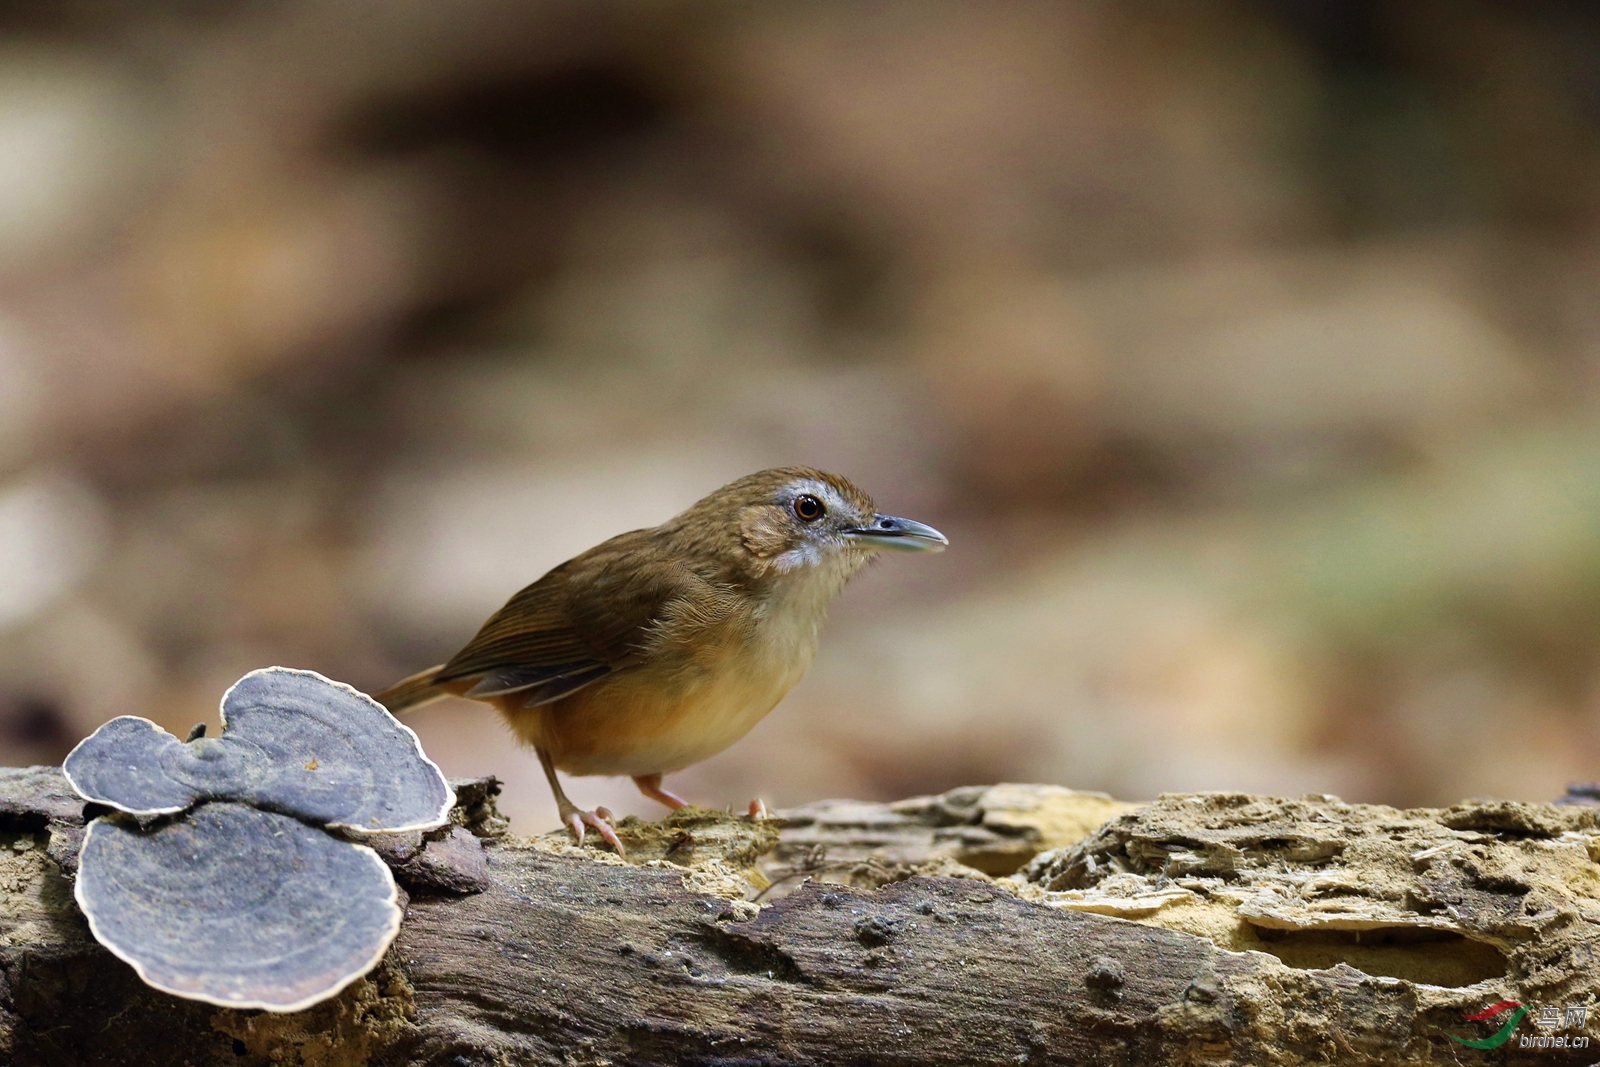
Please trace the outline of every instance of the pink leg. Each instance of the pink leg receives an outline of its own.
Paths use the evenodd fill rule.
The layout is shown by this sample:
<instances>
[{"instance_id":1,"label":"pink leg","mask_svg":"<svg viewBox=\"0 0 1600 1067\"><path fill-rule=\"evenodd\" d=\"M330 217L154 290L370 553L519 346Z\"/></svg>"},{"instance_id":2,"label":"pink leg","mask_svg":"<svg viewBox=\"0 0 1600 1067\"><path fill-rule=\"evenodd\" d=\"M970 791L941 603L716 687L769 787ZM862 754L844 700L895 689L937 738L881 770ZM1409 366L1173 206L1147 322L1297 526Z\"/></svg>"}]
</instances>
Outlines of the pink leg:
<instances>
[{"instance_id":1,"label":"pink leg","mask_svg":"<svg viewBox=\"0 0 1600 1067\"><path fill-rule=\"evenodd\" d=\"M641 793L645 796L661 803L673 810L677 810L688 806L688 802L677 795L661 787L662 774L652 774L650 775L634 776L633 780Z\"/></svg>"},{"instance_id":2,"label":"pink leg","mask_svg":"<svg viewBox=\"0 0 1600 1067\"><path fill-rule=\"evenodd\" d=\"M625 855L625 850L610 823L613 816L605 807L597 807L593 812L580 810L565 794L559 782L551 757L543 749L535 749L551 786L562 822L572 831L578 844L582 845L585 835L585 826L593 828L616 849L619 856Z\"/></svg>"}]
</instances>

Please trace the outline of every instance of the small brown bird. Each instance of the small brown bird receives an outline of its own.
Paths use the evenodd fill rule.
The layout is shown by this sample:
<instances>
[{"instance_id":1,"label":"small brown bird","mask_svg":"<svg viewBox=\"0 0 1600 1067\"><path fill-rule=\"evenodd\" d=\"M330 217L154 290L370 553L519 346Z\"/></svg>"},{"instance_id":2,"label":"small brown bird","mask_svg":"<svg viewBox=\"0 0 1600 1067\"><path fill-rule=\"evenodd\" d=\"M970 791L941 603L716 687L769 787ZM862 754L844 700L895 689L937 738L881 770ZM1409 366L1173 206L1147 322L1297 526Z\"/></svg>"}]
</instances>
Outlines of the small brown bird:
<instances>
[{"instance_id":1,"label":"small brown bird","mask_svg":"<svg viewBox=\"0 0 1600 1067\"><path fill-rule=\"evenodd\" d=\"M556 773L631 776L642 793L676 810L687 802L661 787L662 776L717 754L747 733L798 682L813 658L826 608L850 577L882 549L941 551L949 541L923 523L876 513L872 500L848 480L819 470L797 467L761 471L724 486L660 526L621 534L556 567L511 598L450 661L405 679L376 696L393 713L453 694L496 705L519 738L534 748L549 780L563 821L581 844L587 824L622 851L606 810L582 811L566 797Z\"/></svg>"}]
</instances>

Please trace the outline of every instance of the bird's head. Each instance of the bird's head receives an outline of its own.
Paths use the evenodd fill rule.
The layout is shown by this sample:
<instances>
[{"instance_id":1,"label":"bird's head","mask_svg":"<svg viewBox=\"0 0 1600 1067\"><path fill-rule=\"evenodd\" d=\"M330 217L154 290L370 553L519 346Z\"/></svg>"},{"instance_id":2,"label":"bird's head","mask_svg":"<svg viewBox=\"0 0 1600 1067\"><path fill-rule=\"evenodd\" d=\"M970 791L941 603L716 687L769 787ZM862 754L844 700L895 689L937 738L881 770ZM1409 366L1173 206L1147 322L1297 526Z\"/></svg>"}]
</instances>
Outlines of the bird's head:
<instances>
[{"instance_id":1,"label":"bird's head","mask_svg":"<svg viewBox=\"0 0 1600 1067\"><path fill-rule=\"evenodd\" d=\"M729 534L736 534L737 546L724 542L745 556L749 569L761 577L800 576L813 573L846 577L881 551L941 551L949 542L939 531L920 522L879 513L870 497L844 477L814 469L794 467L765 470L734 481L693 506L682 518L715 522Z\"/></svg>"}]
</instances>

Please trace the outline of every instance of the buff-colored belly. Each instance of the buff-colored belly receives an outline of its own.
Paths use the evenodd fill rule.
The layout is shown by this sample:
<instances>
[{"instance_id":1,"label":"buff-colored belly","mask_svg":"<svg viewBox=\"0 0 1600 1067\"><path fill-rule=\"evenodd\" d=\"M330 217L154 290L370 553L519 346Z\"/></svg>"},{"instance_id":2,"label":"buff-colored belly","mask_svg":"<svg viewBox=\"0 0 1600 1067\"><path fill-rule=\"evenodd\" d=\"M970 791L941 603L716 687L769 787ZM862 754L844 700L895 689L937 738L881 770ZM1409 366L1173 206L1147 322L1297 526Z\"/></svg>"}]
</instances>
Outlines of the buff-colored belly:
<instances>
[{"instance_id":1,"label":"buff-colored belly","mask_svg":"<svg viewBox=\"0 0 1600 1067\"><path fill-rule=\"evenodd\" d=\"M752 611L723 615L696 630L669 633L651 648L644 662L621 670L550 705L529 709L518 706L515 694L498 704L523 742L548 752L557 768L578 775L647 775L673 772L715 755L736 742L777 705L803 675L814 656L823 609L838 585L811 581L780 588Z\"/></svg>"},{"instance_id":2,"label":"buff-colored belly","mask_svg":"<svg viewBox=\"0 0 1600 1067\"><path fill-rule=\"evenodd\" d=\"M646 667L622 671L557 702L533 709L503 708L522 741L549 752L557 768L578 775L645 775L676 771L721 752L742 737L781 700L803 673L805 662L774 666L752 661L755 657L740 657L717 668L659 678Z\"/></svg>"}]
</instances>

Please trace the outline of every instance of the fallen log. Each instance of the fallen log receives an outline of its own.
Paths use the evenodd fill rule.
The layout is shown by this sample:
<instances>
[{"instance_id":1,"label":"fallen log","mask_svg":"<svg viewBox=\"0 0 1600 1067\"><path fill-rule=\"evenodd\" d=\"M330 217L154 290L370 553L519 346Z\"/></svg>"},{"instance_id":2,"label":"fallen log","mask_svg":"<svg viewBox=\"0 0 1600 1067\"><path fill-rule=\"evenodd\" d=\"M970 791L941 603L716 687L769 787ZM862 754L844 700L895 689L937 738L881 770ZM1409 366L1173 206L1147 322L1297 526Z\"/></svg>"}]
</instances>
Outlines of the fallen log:
<instances>
[{"instance_id":1,"label":"fallen log","mask_svg":"<svg viewBox=\"0 0 1600 1067\"><path fill-rule=\"evenodd\" d=\"M570 845L561 834L514 839L494 810L494 781L461 782L452 828L391 843L385 855L409 895L404 925L385 961L335 999L294 1015L228 1010L155 992L90 938L70 886L85 812L54 767L0 770L0 1059L20 1065L403 1064L1195 1064L1592 1063L1593 1006L1600 991L1600 822L1593 807L1484 803L1410 812L1312 797L1290 800L1223 794L1173 796L1139 807L1045 785L975 788L893 804L822 802L763 822L692 808L659 823L622 822L629 858ZM1518 1005L1476 1022L1467 1018L1509 1000Z\"/></svg>"}]
</instances>

